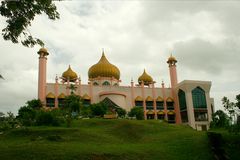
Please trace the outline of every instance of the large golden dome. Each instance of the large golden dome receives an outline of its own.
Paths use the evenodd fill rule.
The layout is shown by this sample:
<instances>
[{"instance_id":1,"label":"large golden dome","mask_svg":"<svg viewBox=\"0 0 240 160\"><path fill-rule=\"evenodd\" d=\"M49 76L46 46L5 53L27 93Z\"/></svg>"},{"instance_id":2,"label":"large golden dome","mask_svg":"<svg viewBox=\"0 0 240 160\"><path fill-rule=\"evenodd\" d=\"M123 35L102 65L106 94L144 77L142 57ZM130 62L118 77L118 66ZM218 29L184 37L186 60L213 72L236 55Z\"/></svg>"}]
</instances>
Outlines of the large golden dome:
<instances>
[{"instance_id":1,"label":"large golden dome","mask_svg":"<svg viewBox=\"0 0 240 160\"><path fill-rule=\"evenodd\" d=\"M69 67L64 73L63 71L62 77L66 79L68 79L68 77L71 82L75 81L78 77L76 73L71 69L70 64Z\"/></svg>"},{"instance_id":2,"label":"large golden dome","mask_svg":"<svg viewBox=\"0 0 240 160\"><path fill-rule=\"evenodd\" d=\"M97 63L90 67L89 72L88 70L88 75L89 79L93 78L102 77L113 77L117 79L118 81L120 77L120 72L118 68L114 65L109 62L105 56L104 52L103 51L102 56L98 63Z\"/></svg>"},{"instance_id":3,"label":"large golden dome","mask_svg":"<svg viewBox=\"0 0 240 160\"><path fill-rule=\"evenodd\" d=\"M143 73L138 79L139 84L141 84L143 81L144 85L148 85L154 82L153 81L153 80L151 76L146 73L145 68Z\"/></svg>"}]
</instances>

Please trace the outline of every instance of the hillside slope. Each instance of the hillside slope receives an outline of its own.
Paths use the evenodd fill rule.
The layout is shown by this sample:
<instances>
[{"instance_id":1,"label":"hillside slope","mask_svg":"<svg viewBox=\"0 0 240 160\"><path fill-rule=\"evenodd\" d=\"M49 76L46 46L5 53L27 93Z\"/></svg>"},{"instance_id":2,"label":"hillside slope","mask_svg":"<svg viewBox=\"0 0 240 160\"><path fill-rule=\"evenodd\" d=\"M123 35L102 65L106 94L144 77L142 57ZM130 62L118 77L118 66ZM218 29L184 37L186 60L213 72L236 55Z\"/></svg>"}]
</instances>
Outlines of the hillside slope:
<instances>
[{"instance_id":1,"label":"hillside slope","mask_svg":"<svg viewBox=\"0 0 240 160\"><path fill-rule=\"evenodd\" d=\"M113 159L134 160L138 159L175 160L207 160L213 158L208 144L207 136L205 132L198 132L186 126L180 125L170 125L162 122L156 121L119 120L88 119L90 120L82 120L74 121L73 127L69 128L61 127L31 127L23 129L15 129L0 135L0 159L37 160L62 160L83 159L104 160Z\"/></svg>"}]
</instances>

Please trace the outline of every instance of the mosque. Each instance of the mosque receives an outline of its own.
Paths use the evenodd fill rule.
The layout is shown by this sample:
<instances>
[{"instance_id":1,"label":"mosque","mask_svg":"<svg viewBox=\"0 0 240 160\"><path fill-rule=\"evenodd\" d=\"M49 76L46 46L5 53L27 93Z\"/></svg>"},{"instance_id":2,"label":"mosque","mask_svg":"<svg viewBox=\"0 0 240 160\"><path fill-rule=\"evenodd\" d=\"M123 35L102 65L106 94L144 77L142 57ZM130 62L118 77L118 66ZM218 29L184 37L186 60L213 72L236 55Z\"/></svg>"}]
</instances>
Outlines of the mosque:
<instances>
[{"instance_id":1,"label":"mosque","mask_svg":"<svg viewBox=\"0 0 240 160\"><path fill-rule=\"evenodd\" d=\"M83 101L83 105L87 106L91 104L103 101L107 102L108 104L117 106L129 111L134 107L143 107L145 120L152 119L166 120L170 123L182 124L187 124L197 130L208 130L210 123L212 114L214 110L214 100L210 96L211 81L207 81L185 80L181 82L178 82L177 77L176 58L171 55L167 61L169 68L171 87L166 87L163 81L160 87L156 87L153 79L144 69L143 74L139 76L137 84L132 81L129 86L125 86L121 85L120 74L118 67L110 63L103 52L100 60L89 68L88 73L88 83L83 85L80 78L69 66L67 70L63 72L61 77L56 77L54 83L46 83L47 65L47 57L49 54L46 48L42 48L38 51L39 57L38 93L38 97L42 102L46 108L57 108L64 105L64 98L74 92L74 94L82 96Z\"/></svg>"}]
</instances>

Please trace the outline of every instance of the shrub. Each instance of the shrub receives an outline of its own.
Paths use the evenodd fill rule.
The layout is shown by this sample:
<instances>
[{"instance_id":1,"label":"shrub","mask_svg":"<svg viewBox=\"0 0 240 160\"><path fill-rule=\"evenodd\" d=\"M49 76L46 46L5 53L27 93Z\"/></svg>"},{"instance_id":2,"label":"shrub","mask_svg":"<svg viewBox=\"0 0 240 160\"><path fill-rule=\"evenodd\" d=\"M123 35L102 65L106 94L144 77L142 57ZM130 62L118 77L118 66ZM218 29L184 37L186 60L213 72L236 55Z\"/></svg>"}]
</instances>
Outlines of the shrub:
<instances>
[{"instance_id":1,"label":"shrub","mask_svg":"<svg viewBox=\"0 0 240 160\"><path fill-rule=\"evenodd\" d=\"M119 117L125 117L126 113L126 110L125 110L121 108L117 108L116 111L117 112Z\"/></svg>"},{"instance_id":2,"label":"shrub","mask_svg":"<svg viewBox=\"0 0 240 160\"><path fill-rule=\"evenodd\" d=\"M107 106L102 103L96 103L98 104L94 104L90 105L90 109L91 109L93 117L94 116L99 116L103 117L103 115L107 113Z\"/></svg>"},{"instance_id":3,"label":"shrub","mask_svg":"<svg viewBox=\"0 0 240 160\"><path fill-rule=\"evenodd\" d=\"M60 126L61 122L60 116L59 118L56 113L55 115L53 111L45 112L47 111L40 111L37 113L36 120L36 125L39 126Z\"/></svg>"},{"instance_id":4,"label":"shrub","mask_svg":"<svg viewBox=\"0 0 240 160\"><path fill-rule=\"evenodd\" d=\"M26 126L30 126L34 125L35 122L36 110L33 109L33 108L26 106L21 107L18 111L18 115L17 118L20 122L22 125Z\"/></svg>"},{"instance_id":5,"label":"shrub","mask_svg":"<svg viewBox=\"0 0 240 160\"><path fill-rule=\"evenodd\" d=\"M134 117L135 115L136 119L141 120L145 119L144 118L143 108L141 107L135 107L131 109L131 110L128 114L128 116L133 117Z\"/></svg>"}]
</instances>

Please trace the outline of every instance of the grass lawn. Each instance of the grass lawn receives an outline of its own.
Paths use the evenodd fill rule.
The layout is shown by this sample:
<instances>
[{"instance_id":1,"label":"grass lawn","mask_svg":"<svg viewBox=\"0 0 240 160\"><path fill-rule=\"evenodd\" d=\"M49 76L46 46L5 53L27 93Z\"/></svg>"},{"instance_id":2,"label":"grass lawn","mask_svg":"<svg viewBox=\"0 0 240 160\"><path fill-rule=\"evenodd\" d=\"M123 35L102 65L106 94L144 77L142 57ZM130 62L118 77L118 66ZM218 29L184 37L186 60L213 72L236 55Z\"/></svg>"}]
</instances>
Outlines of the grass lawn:
<instances>
[{"instance_id":1,"label":"grass lawn","mask_svg":"<svg viewBox=\"0 0 240 160\"><path fill-rule=\"evenodd\" d=\"M207 160L213 159L213 157L209 146L206 132L198 132L187 126L179 125L172 125L157 121L117 120L91 119L87 120L78 120L73 122L73 126L71 128L61 127L33 127L11 130L0 135L0 160L13 160L17 159L22 160L67 160L78 159L105 160L111 159L124 160L134 160L138 159L143 160L147 159L166 160Z\"/></svg>"}]
</instances>

